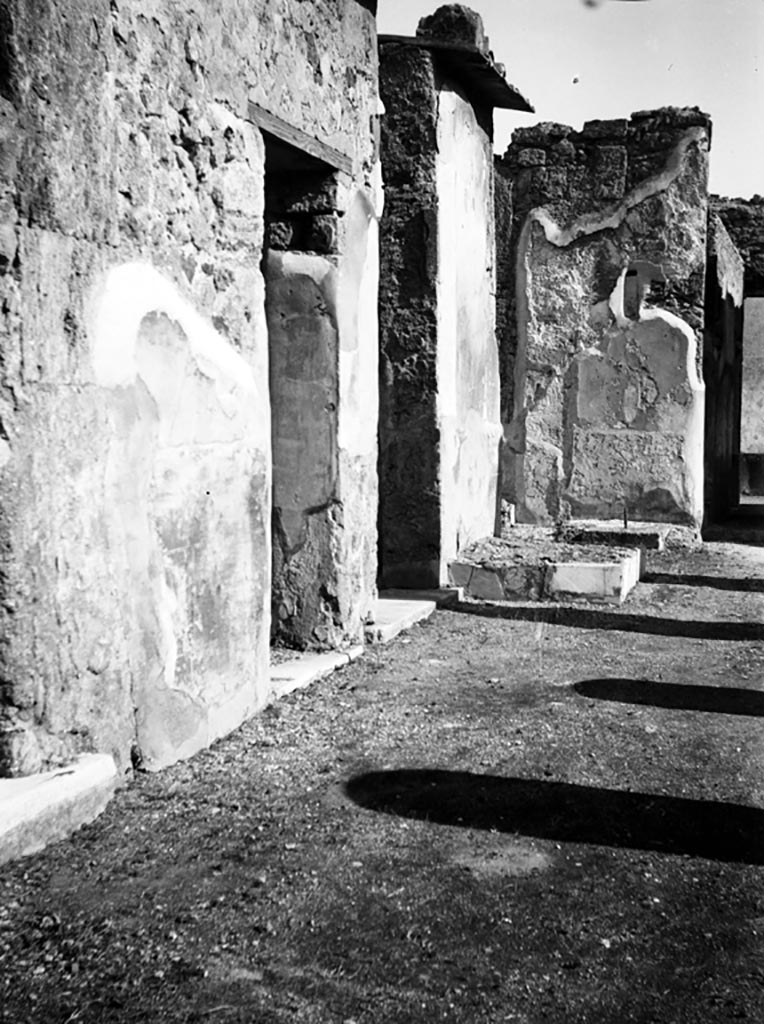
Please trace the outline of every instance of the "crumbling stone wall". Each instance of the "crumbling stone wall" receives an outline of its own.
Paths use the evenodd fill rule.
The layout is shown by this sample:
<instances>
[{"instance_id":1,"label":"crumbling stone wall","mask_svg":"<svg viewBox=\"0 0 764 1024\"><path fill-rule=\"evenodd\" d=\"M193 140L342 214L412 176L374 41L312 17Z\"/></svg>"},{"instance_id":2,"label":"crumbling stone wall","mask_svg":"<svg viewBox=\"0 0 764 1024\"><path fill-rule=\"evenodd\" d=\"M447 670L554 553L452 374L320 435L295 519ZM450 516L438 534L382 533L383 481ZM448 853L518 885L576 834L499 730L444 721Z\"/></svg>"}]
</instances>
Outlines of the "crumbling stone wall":
<instances>
[{"instance_id":1,"label":"crumbling stone wall","mask_svg":"<svg viewBox=\"0 0 764 1024\"><path fill-rule=\"evenodd\" d=\"M706 252L708 117L696 109L669 109L632 115L631 119L587 123L581 132L553 123L516 131L498 170L513 186L512 268L499 283L501 301L514 311L504 338L502 368L513 368L512 378L503 381L506 416L503 485L506 499L516 502L521 520L546 522L572 515L602 518L620 516L625 505L633 518L700 524L703 507L703 388L700 370Z\"/></svg>"},{"instance_id":2,"label":"crumbling stone wall","mask_svg":"<svg viewBox=\"0 0 764 1024\"><path fill-rule=\"evenodd\" d=\"M123 768L132 756L155 768L187 755L232 728L268 699L271 456L267 332L262 274L265 146L256 111L269 111L345 156L344 208L365 203L367 259L361 271L340 257L340 361L355 360L353 371L376 377L376 325L361 318L377 273L373 255L376 155L370 123L377 113L374 19L356 0L271 0L257 5L101 0L0 0L0 313L4 335L1 401L0 599L0 774L25 774L91 749L111 752ZM374 593L373 522L374 437L340 447L340 470L372 491L342 503L341 526L330 539L352 576L339 600L344 629L356 636ZM339 402L353 389L349 371L339 370Z\"/></svg>"},{"instance_id":3,"label":"crumbling stone wall","mask_svg":"<svg viewBox=\"0 0 764 1024\"><path fill-rule=\"evenodd\" d=\"M746 296L764 296L764 196L756 195L749 200L712 196L711 201L713 212L719 216L744 261L745 272L744 287Z\"/></svg>"},{"instance_id":4,"label":"crumbling stone wall","mask_svg":"<svg viewBox=\"0 0 764 1024\"><path fill-rule=\"evenodd\" d=\"M380 47L380 90L386 113L382 123L381 145L385 185L385 208L381 222L380 313L379 532L380 577L384 585L401 585L419 578L436 585L439 577L440 543L439 441L437 418L437 185L436 172L437 92L433 57L405 44L384 42Z\"/></svg>"},{"instance_id":5,"label":"crumbling stone wall","mask_svg":"<svg viewBox=\"0 0 764 1024\"><path fill-rule=\"evenodd\" d=\"M447 581L447 565L462 545L494 531L500 437L498 355L495 334L495 253L493 203L492 113L491 103L463 85L453 64L447 66L426 44L430 38L487 53L487 42L479 16L460 5L448 5L420 22L416 38L404 42L393 38L381 42L381 92L386 111L381 142L387 204L382 222L382 263L380 301L380 505L379 520L381 579L384 586L437 586Z\"/></svg>"}]
</instances>

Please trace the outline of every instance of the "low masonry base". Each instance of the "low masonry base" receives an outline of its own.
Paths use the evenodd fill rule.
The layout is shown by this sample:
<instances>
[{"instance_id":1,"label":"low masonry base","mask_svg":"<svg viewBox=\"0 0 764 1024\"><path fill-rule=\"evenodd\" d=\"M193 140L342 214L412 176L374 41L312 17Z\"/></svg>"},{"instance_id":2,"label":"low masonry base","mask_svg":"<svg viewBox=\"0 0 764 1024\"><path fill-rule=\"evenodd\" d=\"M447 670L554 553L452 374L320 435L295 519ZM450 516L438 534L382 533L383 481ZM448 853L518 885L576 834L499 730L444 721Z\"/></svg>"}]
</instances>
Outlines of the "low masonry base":
<instances>
[{"instance_id":1,"label":"low masonry base","mask_svg":"<svg viewBox=\"0 0 764 1024\"><path fill-rule=\"evenodd\" d=\"M555 542L551 529L535 527L519 527L511 539L489 538L470 546L448 568L453 585L464 588L465 597L481 600L506 601L581 600L621 605L640 579L642 568L642 549L592 545L575 545Z\"/></svg>"},{"instance_id":2,"label":"low masonry base","mask_svg":"<svg viewBox=\"0 0 764 1024\"><path fill-rule=\"evenodd\" d=\"M62 768L32 776L0 780L0 864L41 850L49 844L68 837L78 828L93 821L105 808L114 794L117 781L115 763L111 756L103 754L87 754L80 757L73 763Z\"/></svg>"}]
</instances>

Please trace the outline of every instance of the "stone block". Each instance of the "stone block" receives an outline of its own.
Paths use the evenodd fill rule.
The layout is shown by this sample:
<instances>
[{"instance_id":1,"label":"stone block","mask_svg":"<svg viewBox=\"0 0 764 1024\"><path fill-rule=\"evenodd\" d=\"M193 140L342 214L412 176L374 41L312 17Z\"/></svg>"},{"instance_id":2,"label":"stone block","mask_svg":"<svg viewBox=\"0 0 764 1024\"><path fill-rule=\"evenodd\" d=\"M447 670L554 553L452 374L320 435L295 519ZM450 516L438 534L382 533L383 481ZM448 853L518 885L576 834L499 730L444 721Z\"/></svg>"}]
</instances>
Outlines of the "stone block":
<instances>
[{"instance_id":1,"label":"stone block","mask_svg":"<svg viewBox=\"0 0 764 1024\"><path fill-rule=\"evenodd\" d=\"M472 46L487 54L489 47L488 40L485 34L481 16L469 8L461 4L447 4L438 8L433 14L420 19L416 32L417 37Z\"/></svg>"},{"instance_id":2,"label":"stone block","mask_svg":"<svg viewBox=\"0 0 764 1024\"><path fill-rule=\"evenodd\" d=\"M505 595L500 572L490 568L474 567L469 582L465 587L465 593L470 597L481 600L498 601L503 600Z\"/></svg>"},{"instance_id":3,"label":"stone block","mask_svg":"<svg viewBox=\"0 0 764 1024\"><path fill-rule=\"evenodd\" d=\"M633 551L610 563L596 563L583 561L550 563L547 569L546 584L546 592L550 598L560 600L581 598L591 601L615 604L621 604L639 580L641 564L641 556L639 551Z\"/></svg>"},{"instance_id":4,"label":"stone block","mask_svg":"<svg viewBox=\"0 0 764 1024\"><path fill-rule=\"evenodd\" d=\"M475 568L474 564L461 562L457 561L452 561L449 565L449 580L454 586L468 589L471 577Z\"/></svg>"}]
</instances>

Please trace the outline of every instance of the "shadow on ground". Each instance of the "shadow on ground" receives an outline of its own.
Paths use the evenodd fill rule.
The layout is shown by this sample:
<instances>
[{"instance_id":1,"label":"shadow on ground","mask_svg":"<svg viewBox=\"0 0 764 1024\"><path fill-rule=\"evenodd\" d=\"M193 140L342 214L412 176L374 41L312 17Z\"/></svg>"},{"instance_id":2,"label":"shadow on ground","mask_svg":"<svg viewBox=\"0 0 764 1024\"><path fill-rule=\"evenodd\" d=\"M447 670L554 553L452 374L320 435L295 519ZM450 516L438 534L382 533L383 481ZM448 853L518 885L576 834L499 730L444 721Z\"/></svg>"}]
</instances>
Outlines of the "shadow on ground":
<instances>
[{"instance_id":1,"label":"shadow on ground","mask_svg":"<svg viewBox=\"0 0 764 1024\"><path fill-rule=\"evenodd\" d=\"M764 717L764 692L744 688L704 686L693 684L671 684L623 678L606 678L586 680L573 684L573 690L584 697L627 704L724 714Z\"/></svg>"},{"instance_id":2,"label":"shadow on ground","mask_svg":"<svg viewBox=\"0 0 764 1024\"><path fill-rule=\"evenodd\" d=\"M485 829L563 842L585 843L696 856L726 862L764 864L764 811L749 806L614 790L563 783L441 770L400 769L365 773L350 779L345 785L346 796L361 807L402 817L467 828Z\"/></svg>"},{"instance_id":3,"label":"shadow on ground","mask_svg":"<svg viewBox=\"0 0 764 1024\"><path fill-rule=\"evenodd\" d=\"M461 613L485 617L548 623L554 625L576 628L636 632L674 637L681 636L698 639L740 641L756 641L764 639L764 624L751 622L735 622L691 620L625 613L595 609L535 604L493 604L478 602L460 602L448 608Z\"/></svg>"},{"instance_id":4,"label":"shadow on ground","mask_svg":"<svg viewBox=\"0 0 764 1024\"><path fill-rule=\"evenodd\" d=\"M651 584L664 584L694 587L704 587L729 591L764 593L764 579L758 578L733 578L681 573L677 574L661 572L646 572L641 578L641 582Z\"/></svg>"}]
</instances>

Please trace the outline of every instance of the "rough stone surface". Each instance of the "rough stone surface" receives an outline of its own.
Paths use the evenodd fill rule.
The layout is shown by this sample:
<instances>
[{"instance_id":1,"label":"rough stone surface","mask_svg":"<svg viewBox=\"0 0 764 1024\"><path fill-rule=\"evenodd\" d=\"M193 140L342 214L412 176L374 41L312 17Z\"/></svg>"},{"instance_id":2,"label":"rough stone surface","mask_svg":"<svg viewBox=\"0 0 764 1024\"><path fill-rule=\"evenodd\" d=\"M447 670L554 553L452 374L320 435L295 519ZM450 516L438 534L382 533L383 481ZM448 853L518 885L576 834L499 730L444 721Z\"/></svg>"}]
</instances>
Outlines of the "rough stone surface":
<instances>
[{"instance_id":1,"label":"rough stone surface","mask_svg":"<svg viewBox=\"0 0 764 1024\"><path fill-rule=\"evenodd\" d=\"M548 522L569 515L598 518L618 517L626 503L630 518L699 524L703 513L703 392L699 338L702 330L706 249L708 117L695 109L670 109L633 115L630 121L592 123L579 133L564 125L548 124L517 130L498 171L511 183L513 212L511 240L501 243L505 254L498 289L502 320L502 414L505 423L502 496L517 505L519 521Z\"/></svg>"},{"instance_id":2,"label":"rough stone surface","mask_svg":"<svg viewBox=\"0 0 764 1024\"><path fill-rule=\"evenodd\" d=\"M756 195L749 200L712 196L712 208L722 221L743 259L745 266L745 274L744 287L746 296L764 296L764 196Z\"/></svg>"},{"instance_id":3,"label":"rough stone surface","mask_svg":"<svg viewBox=\"0 0 764 1024\"><path fill-rule=\"evenodd\" d=\"M373 124L378 112L374 17L354 0L269 0L261 4L101 0L0 1L0 315L4 340L0 385L1 686L0 774L27 774L93 749L113 754L121 773L132 758L154 768L186 755L232 728L267 699L270 553L270 426L263 274L265 155L263 134L250 119L252 103L347 156L353 171L343 176L343 199L311 222L313 245L338 262L338 343L375 379L375 323L365 315L376 274L373 246L378 170ZM374 593L374 438L363 432L363 450L345 448L359 483L371 492L342 509L343 528L330 541L346 567L342 630L358 634ZM358 231L344 223L359 201L365 211L365 272L354 267ZM340 403L352 385L344 363L337 374Z\"/></svg>"},{"instance_id":4,"label":"rough stone surface","mask_svg":"<svg viewBox=\"0 0 764 1024\"><path fill-rule=\"evenodd\" d=\"M511 530L503 537L485 538L469 546L448 566L452 584L463 588L466 596L475 600L493 601L516 600L581 600L621 604L640 578L642 551L613 545L592 543L580 544L557 540L553 528L521 526Z\"/></svg>"},{"instance_id":5,"label":"rough stone surface","mask_svg":"<svg viewBox=\"0 0 764 1024\"><path fill-rule=\"evenodd\" d=\"M481 16L466 6L459 4L448 4L440 7L433 14L420 19L416 33L418 37L473 46L486 54L489 49L489 43L485 33Z\"/></svg>"},{"instance_id":6,"label":"rough stone surface","mask_svg":"<svg viewBox=\"0 0 764 1024\"><path fill-rule=\"evenodd\" d=\"M448 563L462 545L493 530L496 516L498 449L500 440L498 355L495 336L493 174L489 110L475 109L455 79L444 77L436 56L411 44L385 43L381 52L382 96L389 115L384 126L382 151L386 185L386 207L382 225L380 416L380 531L381 577L384 586L437 586L446 582Z\"/></svg>"},{"instance_id":7,"label":"rough stone surface","mask_svg":"<svg viewBox=\"0 0 764 1024\"><path fill-rule=\"evenodd\" d=\"M437 220L436 163L437 95L432 57L415 48L386 42L380 48L380 93L387 113L382 123L382 153L385 184L385 207L381 223L380 323L379 522L380 578L384 586L416 585L435 586L439 583L440 532L439 441L437 426Z\"/></svg>"}]
</instances>

